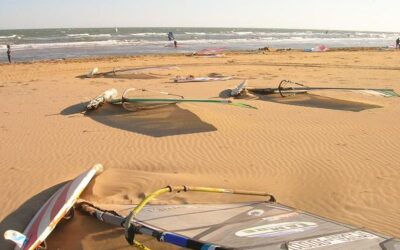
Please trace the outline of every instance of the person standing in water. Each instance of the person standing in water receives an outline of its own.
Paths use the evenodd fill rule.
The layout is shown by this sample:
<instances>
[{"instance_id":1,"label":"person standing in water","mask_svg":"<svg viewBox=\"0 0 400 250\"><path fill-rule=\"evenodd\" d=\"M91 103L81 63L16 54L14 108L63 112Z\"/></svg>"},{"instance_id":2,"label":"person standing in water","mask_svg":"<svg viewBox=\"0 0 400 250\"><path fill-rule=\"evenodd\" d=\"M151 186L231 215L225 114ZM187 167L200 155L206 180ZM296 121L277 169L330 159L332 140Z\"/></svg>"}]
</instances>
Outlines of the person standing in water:
<instances>
[{"instance_id":1,"label":"person standing in water","mask_svg":"<svg viewBox=\"0 0 400 250\"><path fill-rule=\"evenodd\" d=\"M7 44L7 54L9 63L11 63L11 49L9 44Z\"/></svg>"},{"instance_id":2,"label":"person standing in water","mask_svg":"<svg viewBox=\"0 0 400 250\"><path fill-rule=\"evenodd\" d=\"M400 49L400 38L397 38L396 41L396 49Z\"/></svg>"},{"instance_id":3,"label":"person standing in water","mask_svg":"<svg viewBox=\"0 0 400 250\"><path fill-rule=\"evenodd\" d=\"M178 45L178 42L175 40L174 41L174 45L176 49Z\"/></svg>"}]
</instances>

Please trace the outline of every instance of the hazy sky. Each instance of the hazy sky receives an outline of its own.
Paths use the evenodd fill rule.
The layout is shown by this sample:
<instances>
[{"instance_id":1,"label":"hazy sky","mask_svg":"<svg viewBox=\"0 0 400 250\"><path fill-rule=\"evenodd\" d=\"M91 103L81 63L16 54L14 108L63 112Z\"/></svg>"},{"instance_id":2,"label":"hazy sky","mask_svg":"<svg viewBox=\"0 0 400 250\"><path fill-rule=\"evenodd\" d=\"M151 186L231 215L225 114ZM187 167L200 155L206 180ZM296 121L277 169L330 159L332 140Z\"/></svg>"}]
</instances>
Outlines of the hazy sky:
<instances>
[{"instance_id":1,"label":"hazy sky","mask_svg":"<svg viewBox=\"0 0 400 250\"><path fill-rule=\"evenodd\" d=\"M0 0L0 29L27 28L87 27L206 27L243 27L333 29L383 31L400 31L400 13L400 0L388 0Z\"/></svg>"}]
</instances>

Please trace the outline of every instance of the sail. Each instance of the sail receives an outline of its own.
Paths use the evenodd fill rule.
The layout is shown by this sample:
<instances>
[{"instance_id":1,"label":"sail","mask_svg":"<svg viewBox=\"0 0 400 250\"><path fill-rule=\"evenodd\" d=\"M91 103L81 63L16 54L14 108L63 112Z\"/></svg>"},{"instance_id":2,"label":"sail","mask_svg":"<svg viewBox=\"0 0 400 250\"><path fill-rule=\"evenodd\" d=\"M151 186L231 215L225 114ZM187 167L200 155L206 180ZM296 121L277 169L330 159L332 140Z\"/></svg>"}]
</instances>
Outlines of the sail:
<instances>
[{"instance_id":1,"label":"sail","mask_svg":"<svg viewBox=\"0 0 400 250\"><path fill-rule=\"evenodd\" d=\"M146 235L146 229L150 235L158 235L167 242L192 249L204 249L200 247L211 246L221 249L282 250L280 249L297 250L315 249L324 250L345 249L396 250L396 245L400 244L400 240L337 222L308 213L274 202L247 202L245 203L213 204L154 205L147 205L135 218L137 223L144 226L143 231ZM119 227L135 205L104 205L97 205L104 209L115 211L116 214L98 212L97 216L103 216L100 220Z\"/></svg>"},{"instance_id":2,"label":"sail","mask_svg":"<svg viewBox=\"0 0 400 250\"><path fill-rule=\"evenodd\" d=\"M175 39L173 32L169 32L168 35L169 42L170 41L174 41Z\"/></svg>"}]
</instances>

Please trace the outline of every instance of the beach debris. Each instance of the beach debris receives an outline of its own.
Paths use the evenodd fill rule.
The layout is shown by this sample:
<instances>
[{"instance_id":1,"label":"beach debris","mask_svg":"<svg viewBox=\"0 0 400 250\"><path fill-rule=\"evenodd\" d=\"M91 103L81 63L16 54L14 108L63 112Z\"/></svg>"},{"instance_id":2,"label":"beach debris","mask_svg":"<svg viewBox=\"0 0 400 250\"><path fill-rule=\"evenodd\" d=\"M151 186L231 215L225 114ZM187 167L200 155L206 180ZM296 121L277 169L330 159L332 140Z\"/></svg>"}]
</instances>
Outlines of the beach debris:
<instances>
[{"instance_id":1,"label":"beach debris","mask_svg":"<svg viewBox=\"0 0 400 250\"><path fill-rule=\"evenodd\" d=\"M292 51L292 48L279 48L281 49L276 49L277 52L288 51Z\"/></svg>"},{"instance_id":2,"label":"beach debris","mask_svg":"<svg viewBox=\"0 0 400 250\"><path fill-rule=\"evenodd\" d=\"M130 88L125 90L120 98L117 98L117 89L110 89L95 98L91 100L87 106L87 111L97 109L106 103L117 105L121 105L125 109L129 111L136 111L156 108L168 105L187 102L194 103L208 103L225 104L240 107L254 109L258 109L255 107L247 104L234 102L230 100L224 99L185 99L183 96L169 93L143 89Z\"/></svg>"},{"instance_id":3,"label":"beach debris","mask_svg":"<svg viewBox=\"0 0 400 250\"><path fill-rule=\"evenodd\" d=\"M245 95L249 92L254 94L267 95L274 94L278 94L282 97L292 96L297 94L310 92L311 91L330 91L328 90L337 91L349 91L367 94L376 96L389 97L400 97L393 89L366 88L337 87L310 87L303 84L287 80L282 80L277 88L251 88L247 87L247 80L241 83L229 92L231 97L237 97Z\"/></svg>"},{"instance_id":4,"label":"beach debris","mask_svg":"<svg viewBox=\"0 0 400 250\"><path fill-rule=\"evenodd\" d=\"M319 45L315 47L310 49L306 49L303 51L308 52L325 52L329 50L329 48L325 45Z\"/></svg>"},{"instance_id":5,"label":"beach debris","mask_svg":"<svg viewBox=\"0 0 400 250\"><path fill-rule=\"evenodd\" d=\"M192 75L190 75L186 77L178 76L171 80L176 83L195 82L202 82L219 81L225 81L233 79L233 77L232 76L214 75L210 75L207 77L196 77Z\"/></svg>"},{"instance_id":6,"label":"beach debris","mask_svg":"<svg viewBox=\"0 0 400 250\"><path fill-rule=\"evenodd\" d=\"M97 67L96 67L92 69L87 75L88 78L92 78L95 77L96 74L98 74L98 70L99 71Z\"/></svg>"},{"instance_id":7,"label":"beach debris","mask_svg":"<svg viewBox=\"0 0 400 250\"><path fill-rule=\"evenodd\" d=\"M396 245L400 244L400 240L392 237L372 232L365 229L341 223L277 203L275 197L271 194L264 192L202 187L180 186L168 186L150 193L138 204L117 205L113 204L92 204L86 201L77 204L77 209L83 213L92 217L103 223L125 229L125 237L129 244L141 249L149 249L134 237L140 234L152 237L163 243L167 243L187 249L216 249L220 250L237 249L264 249L269 250L282 249L283 245L289 250L301 250L319 248L328 248L333 250L344 249L377 249L397 250ZM184 192L189 193L239 195L257 197L262 197L264 201L259 201L232 203L196 204L164 205L149 205L149 203L163 194L172 193L176 195Z\"/></svg>"},{"instance_id":8,"label":"beach debris","mask_svg":"<svg viewBox=\"0 0 400 250\"><path fill-rule=\"evenodd\" d=\"M270 51L269 47L266 46L266 47L259 48L258 50L261 51Z\"/></svg>"},{"instance_id":9,"label":"beach debris","mask_svg":"<svg viewBox=\"0 0 400 250\"><path fill-rule=\"evenodd\" d=\"M226 77L224 75L220 73L212 72L213 73L209 73L208 76L209 77Z\"/></svg>"},{"instance_id":10,"label":"beach debris","mask_svg":"<svg viewBox=\"0 0 400 250\"><path fill-rule=\"evenodd\" d=\"M222 52L225 50L222 48L205 48L207 49L203 49L199 51L197 51L192 53L191 56L206 57L223 57L225 56Z\"/></svg>"},{"instance_id":11,"label":"beach debris","mask_svg":"<svg viewBox=\"0 0 400 250\"><path fill-rule=\"evenodd\" d=\"M103 72L99 72L99 69L96 67L87 74L80 77L89 78L130 78L130 76L134 76L138 74L141 74L149 72L171 70L180 70L180 68L176 66L153 66L149 67L130 68L120 69L114 69L111 71Z\"/></svg>"}]
</instances>

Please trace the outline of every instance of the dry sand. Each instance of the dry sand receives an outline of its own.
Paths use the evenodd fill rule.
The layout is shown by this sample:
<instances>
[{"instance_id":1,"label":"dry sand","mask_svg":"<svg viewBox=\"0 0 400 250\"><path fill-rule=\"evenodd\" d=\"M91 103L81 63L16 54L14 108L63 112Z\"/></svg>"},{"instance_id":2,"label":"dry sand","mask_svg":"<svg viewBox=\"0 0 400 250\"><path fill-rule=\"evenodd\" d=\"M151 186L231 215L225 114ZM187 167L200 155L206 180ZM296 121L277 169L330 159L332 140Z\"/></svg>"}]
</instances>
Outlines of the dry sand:
<instances>
[{"instance_id":1,"label":"dry sand","mask_svg":"<svg viewBox=\"0 0 400 250\"><path fill-rule=\"evenodd\" d=\"M0 213L0 234L6 229L22 230L35 212L60 184L76 176L96 163L102 163L106 169L84 193L83 198L93 201L118 204L135 203L151 191L169 184L179 184L234 188L265 191L275 194L279 202L326 217L394 236L400 237L400 108L400 98L383 98L344 92L332 92L310 98L328 100L331 109L336 99L357 102L359 109L370 108L359 112L308 107L309 102L283 103L280 99L240 100L259 108L255 110L212 104L180 104L175 107L137 113L127 113L118 108L108 107L89 115L82 115L84 102L113 86L120 91L128 87L155 89L197 98L216 98L245 78L251 86L276 86L283 79L289 79L315 86L371 87L392 88L400 92L400 53L393 51L340 51L324 53L307 53L292 51L261 54L229 54L224 58L194 58L181 55L161 56L146 56L6 65L0 65L0 171L1 206ZM48 241L50 249L131 249L124 240L121 230L113 230L90 219L79 216L72 222L57 228ZM75 77L96 66L103 70L110 70L114 67L142 67L156 65L178 65L182 70L161 71L146 79L80 79ZM206 75L210 73L234 75L239 79L222 82L174 84L168 80L177 75ZM241 201L240 197L223 197L219 195L168 196L158 203ZM10 249L12 244L0 239L0 249ZM156 243L145 241L151 246Z\"/></svg>"}]
</instances>

